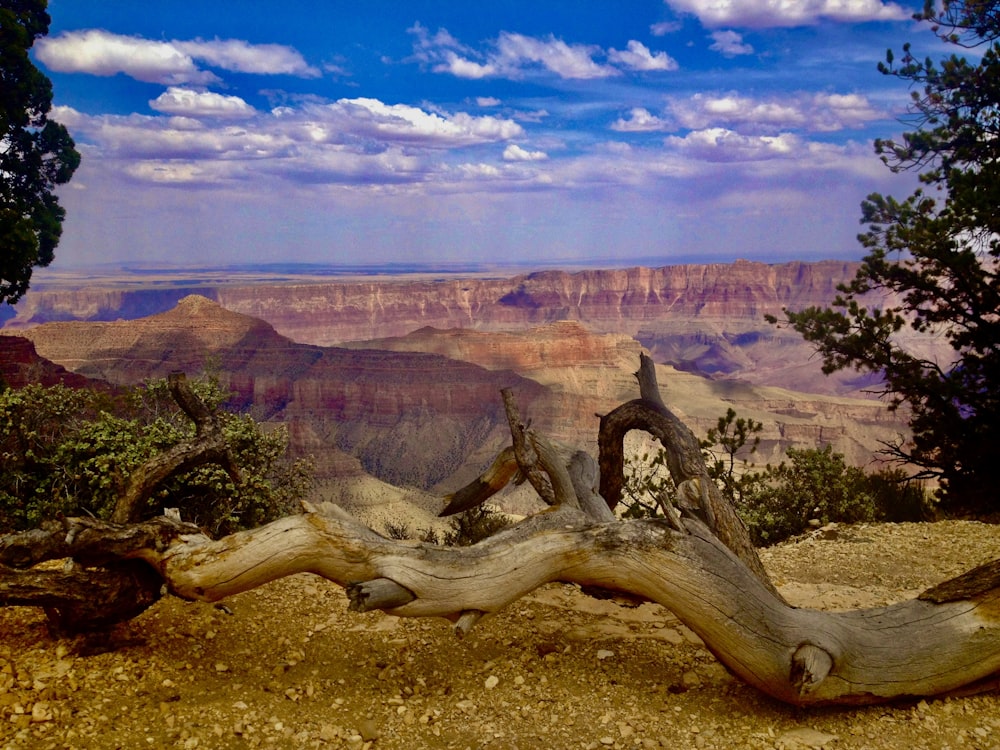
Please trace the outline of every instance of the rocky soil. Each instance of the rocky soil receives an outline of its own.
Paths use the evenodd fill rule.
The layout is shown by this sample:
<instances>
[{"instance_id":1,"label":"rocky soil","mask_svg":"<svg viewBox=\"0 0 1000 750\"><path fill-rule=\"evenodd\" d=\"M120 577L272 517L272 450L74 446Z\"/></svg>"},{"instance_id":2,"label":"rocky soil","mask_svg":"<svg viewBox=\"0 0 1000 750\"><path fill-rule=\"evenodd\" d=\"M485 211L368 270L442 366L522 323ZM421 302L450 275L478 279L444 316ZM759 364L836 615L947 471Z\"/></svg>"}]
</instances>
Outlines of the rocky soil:
<instances>
[{"instance_id":1,"label":"rocky soil","mask_svg":"<svg viewBox=\"0 0 1000 750\"><path fill-rule=\"evenodd\" d=\"M222 607L168 598L106 639L58 640L49 636L42 613L19 607L0 611L0 748L321 748L384 749L675 748L1000 749L1000 693L911 701L873 708L802 710L780 704L731 678L691 632L657 604L627 609L586 597L573 587L550 585L519 601L459 640L444 621L403 620L378 613L348 613L343 591L324 580L302 574L232 598ZM878 526L845 527L763 551L766 564L787 597L797 604L831 609L878 605L899 600L1000 554L1000 527L964 522Z\"/></svg>"}]
</instances>

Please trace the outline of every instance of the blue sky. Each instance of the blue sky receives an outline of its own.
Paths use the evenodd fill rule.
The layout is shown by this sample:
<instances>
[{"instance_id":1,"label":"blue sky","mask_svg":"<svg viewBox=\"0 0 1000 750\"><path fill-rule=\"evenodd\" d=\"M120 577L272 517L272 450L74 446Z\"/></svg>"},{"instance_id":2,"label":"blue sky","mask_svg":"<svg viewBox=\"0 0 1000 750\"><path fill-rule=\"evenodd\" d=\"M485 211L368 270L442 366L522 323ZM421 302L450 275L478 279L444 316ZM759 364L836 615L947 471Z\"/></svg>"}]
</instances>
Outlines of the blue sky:
<instances>
[{"instance_id":1,"label":"blue sky","mask_svg":"<svg viewBox=\"0 0 1000 750\"><path fill-rule=\"evenodd\" d=\"M899 134L909 94L905 84L877 73L886 49L911 41L918 54L942 55L933 35L910 19L919 2L890 3L879 0L620 0L441 2L427 0L358 2L210 0L50 0L51 34L36 44L34 59L55 84L54 118L69 126L85 159L61 198L69 213L54 267L141 261L182 265L285 262L374 263L524 262L542 266L578 263L817 259L858 257L859 203L872 190L903 196L913 187L913 175L892 175L872 153L872 139Z\"/></svg>"}]
</instances>

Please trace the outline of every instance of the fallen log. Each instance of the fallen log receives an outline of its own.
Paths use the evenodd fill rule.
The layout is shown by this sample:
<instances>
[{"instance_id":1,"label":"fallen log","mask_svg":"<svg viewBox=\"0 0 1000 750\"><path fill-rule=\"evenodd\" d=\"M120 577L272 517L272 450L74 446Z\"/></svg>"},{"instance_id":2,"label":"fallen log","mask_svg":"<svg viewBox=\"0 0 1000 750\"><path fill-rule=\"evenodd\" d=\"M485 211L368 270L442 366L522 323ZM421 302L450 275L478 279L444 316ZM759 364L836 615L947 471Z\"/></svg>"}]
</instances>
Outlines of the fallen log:
<instances>
[{"instance_id":1,"label":"fallen log","mask_svg":"<svg viewBox=\"0 0 1000 750\"><path fill-rule=\"evenodd\" d=\"M174 594L183 598L214 602L294 573L314 573L347 588L356 611L379 609L400 617L447 617L460 632L544 584L556 581L622 592L660 603L703 639L716 658L738 677L775 698L797 705L870 704L904 697L937 695L994 678L1000 669L1000 598L995 569L986 566L979 574L989 587L965 586L968 597L940 602L932 595L885 607L836 613L792 608L771 592L699 519L685 518L679 530L660 518L598 524L579 511L565 506L531 518L472 547L452 548L390 540L379 536L335 506L309 507L306 513L215 541L199 536L185 536L162 551L139 549L132 554L157 569Z\"/></svg>"}]
</instances>

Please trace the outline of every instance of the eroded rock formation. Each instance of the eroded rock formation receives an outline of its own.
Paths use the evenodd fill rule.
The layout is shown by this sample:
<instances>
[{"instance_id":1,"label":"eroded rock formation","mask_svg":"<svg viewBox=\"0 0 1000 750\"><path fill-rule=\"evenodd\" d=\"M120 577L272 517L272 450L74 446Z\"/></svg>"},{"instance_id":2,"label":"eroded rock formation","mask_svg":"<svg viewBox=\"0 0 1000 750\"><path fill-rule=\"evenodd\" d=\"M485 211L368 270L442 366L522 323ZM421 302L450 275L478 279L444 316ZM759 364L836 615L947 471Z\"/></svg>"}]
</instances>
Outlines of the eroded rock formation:
<instances>
[{"instance_id":1,"label":"eroded rock formation","mask_svg":"<svg viewBox=\"0 0 1000 750\"><path fill-rule=\"evenodd\" d=\"M286 280L248 284L176 284L174 288L124 289L91 287L83 289L34 288L18 305L8 328L19 329L39 323L72 319L105 320L127 319L164 311L193 290L227 308L269 322L277 332L297 342L324 346L407 335L421 328L511 331L569 320L582 322L590 332L623 334L639 341L659 362L717 377L727 376L814 392L847 393L869 384L849 377L824 378L810 350L794 332L777 330L763 321L764 314L831 302L838 284L852 278L857 264L836 261L766 264L741 260L734 263L569 272L546 271L512 277L423 279L381 277L301 283Z\"/></svg>"}]
</instances>

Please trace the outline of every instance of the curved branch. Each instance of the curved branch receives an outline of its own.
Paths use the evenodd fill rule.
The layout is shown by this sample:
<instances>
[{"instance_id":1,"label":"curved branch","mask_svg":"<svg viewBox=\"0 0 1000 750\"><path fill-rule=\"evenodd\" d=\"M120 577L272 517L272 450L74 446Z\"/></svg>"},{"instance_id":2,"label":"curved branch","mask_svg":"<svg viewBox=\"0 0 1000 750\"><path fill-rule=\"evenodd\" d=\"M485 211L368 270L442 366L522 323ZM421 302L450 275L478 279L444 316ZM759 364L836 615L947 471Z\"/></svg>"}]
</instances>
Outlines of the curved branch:
<instances>
[{"instance_id":1,"label":"curved branch","mask_svg":"<svg viewBox=\"0 0 1000 750\"><path fill-rule=\"evenodd\" d=\"M681 511L704 522L728 548L733 551L774 595L780 597L764 568L742 520L709 476L698 441L688 427L665 406L657 386L654 362L643 354L637 376L642 398L625 403L601 418L599 435L600 493L612 509L620 502L623 488L624 464L623 439L630 430L641 429L656 437L664 448L667 466L678 489L678 501Z\"/></svg>"},{"instance_id":2,"label":"curved branch","mask_svg":"<svg viewBox=\"0 0 1000 750\"><path fill-rule=\"evenodd\" d=\"M991 677L1000 670L1000 589L988 589L963 600L939 602L917 599L888 607L837 613L789 608L698 520L686 519L683 533L656 519L600 524L567 507L540 514L477 545L460 548L397 542L378 536L335 507L309 508L310 512L216 541L191 536L165 550L139 552L139 556L159 570L173 592L184 598L216 601L291 573L310 572L360 592L361 609L380 606L395 616L444 616L464 630L485 614L492 614L546 582L560 581L627 593L662 604L702 638L719 660L744 681L781 700L798 705L878 703L904 696L936 695Z\"/></svg>"}]
</instances>

